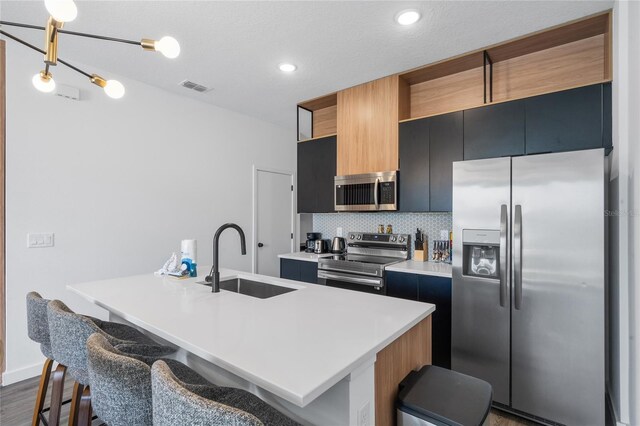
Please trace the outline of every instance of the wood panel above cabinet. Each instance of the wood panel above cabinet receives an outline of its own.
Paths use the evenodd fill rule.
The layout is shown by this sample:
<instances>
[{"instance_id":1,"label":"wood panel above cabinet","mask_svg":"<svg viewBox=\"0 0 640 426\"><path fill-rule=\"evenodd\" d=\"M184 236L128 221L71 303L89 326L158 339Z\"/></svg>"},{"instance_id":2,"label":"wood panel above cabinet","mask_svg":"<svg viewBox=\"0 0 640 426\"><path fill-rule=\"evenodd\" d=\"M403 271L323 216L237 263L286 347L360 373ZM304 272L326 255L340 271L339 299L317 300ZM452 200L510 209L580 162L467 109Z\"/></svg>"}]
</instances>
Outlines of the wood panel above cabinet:
<instances>
[{"instance_id":1,"label":"wood panel above cabinet","mask_svg":"<svg viewBox=\"0 0 640 426\"><path fill-rule=\"evenodd\" d=\"M337 175L349 175L373 172L398 170L398 161L399 81L398 76L390 76L338 92L337 99Z\"/></svg>"}]
</instances>

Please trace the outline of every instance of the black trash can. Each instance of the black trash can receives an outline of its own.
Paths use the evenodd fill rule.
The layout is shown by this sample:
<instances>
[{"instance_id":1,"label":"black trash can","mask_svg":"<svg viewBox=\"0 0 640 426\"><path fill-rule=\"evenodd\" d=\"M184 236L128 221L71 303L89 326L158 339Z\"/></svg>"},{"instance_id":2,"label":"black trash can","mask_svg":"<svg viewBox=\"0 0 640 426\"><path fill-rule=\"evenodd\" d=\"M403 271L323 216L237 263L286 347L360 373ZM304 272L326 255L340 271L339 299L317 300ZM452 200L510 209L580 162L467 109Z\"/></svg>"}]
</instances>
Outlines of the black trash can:
<instances>
[{"instance_id":1,"label":"black trash can","mask_svg":"<svg viewBox=\"0 0 640 426\"><path fill-rule=\"evenodd\" d=\"M460 373L435 366L428 365L423 367L418 371L413 371L401 382L396 403L397 413L397 426L445 425L476 426L483 425L488 418L492 400L492 388L490 384L482 380Z\"/></svg>"}]
</instances>

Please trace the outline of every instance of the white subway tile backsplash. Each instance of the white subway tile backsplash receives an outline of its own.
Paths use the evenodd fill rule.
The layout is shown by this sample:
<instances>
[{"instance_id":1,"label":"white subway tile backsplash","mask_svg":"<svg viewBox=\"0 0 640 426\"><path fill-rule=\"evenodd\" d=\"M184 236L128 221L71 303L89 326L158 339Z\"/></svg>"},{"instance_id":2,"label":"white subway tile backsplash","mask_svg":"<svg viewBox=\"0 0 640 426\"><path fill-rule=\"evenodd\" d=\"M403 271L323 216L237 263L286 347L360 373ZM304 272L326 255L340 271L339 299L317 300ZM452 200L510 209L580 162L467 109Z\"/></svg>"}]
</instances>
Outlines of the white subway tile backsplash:
<instances>
[{"instance_id":1,"label":"white subway tile backsplash","mask_svg":"<svg viewBox=\"0 0 640 426\"><path fill-rule=\"evenodd\" d=\"M413 241L417 227L427 234L429 243L429 251L431 251L432 241L440 239L440 230L450 231L452 227L452 216L450 212L440 213L410 213L384 212L382 213L319 213L313 214L313 231L322 233L323 238L329 239L336 236L337 228L342 227L344 237L349 232L377 232L378 225L383 224L386 230L387 225L392 224L393 232L397 234L403 233L411 235Z\"/></svg>"}]
</instances>

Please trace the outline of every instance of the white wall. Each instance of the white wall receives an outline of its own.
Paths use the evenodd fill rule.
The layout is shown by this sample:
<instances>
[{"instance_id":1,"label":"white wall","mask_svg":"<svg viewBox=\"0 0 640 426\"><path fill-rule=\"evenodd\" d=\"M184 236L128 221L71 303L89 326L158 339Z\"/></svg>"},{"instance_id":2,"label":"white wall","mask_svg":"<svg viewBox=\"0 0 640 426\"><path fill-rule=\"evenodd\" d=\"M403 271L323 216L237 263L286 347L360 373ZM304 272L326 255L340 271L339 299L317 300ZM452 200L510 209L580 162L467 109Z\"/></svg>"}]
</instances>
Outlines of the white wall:
<instances>
[{"instance_id":1,"label":"white wall","mask_svg":"<svg viewBox=\"0 0 640 426\"><path fill-rule=\"evenodd\" d=\"M640 424L640 367L638 357L640 350L638 336L640 316L635 313L640 305L640 292L637 285L638 272L636 265L640 259L640 154L640 78L640 26L640 2L617 1L614 6L614 70L613 93L613 128L614 146L612 162L610 210L618 210L619 215L610 222L611 239L610 314L610 354L609 389L617 421L623 424L635 425Z\"/></svg>"},{"instance_id":2,"label":"white wall","mask_svg":"<svg viewBox=\"0 0 640 426\"><path fill-rule=\"evenodd\" d=\"M184 238L197 238L200 265L211 264L211 239L217 227L226 222L238 222L250 239L252 220L252 165L295 171L295 130L284 129L262 121L172 94L138 82L115 76L125 84L127 92L123 99L113 100L82 76L59 66L53 70L56 81L81 88L82 100L78 102L39 93L31 85L31 78L42 66L42 55L7 41L7 183L6 191L7 319L7 367L3 382L7 384L39 373L41 357L38 347L27 338L24 294L35 289L48 298L60 298L80 312L102 313L97 309L65 290L67 284L127 275L150 273L158 269ZM247 256L241 256L238 235L228 230L222 237L220 261L223 266L250 271L253 245L250 241ZM28 232L55 232L55 247L48 249L26 249L26 240ZM112 77L109 73L82 66L92 72Z\"/></svg>"}]
</instances>

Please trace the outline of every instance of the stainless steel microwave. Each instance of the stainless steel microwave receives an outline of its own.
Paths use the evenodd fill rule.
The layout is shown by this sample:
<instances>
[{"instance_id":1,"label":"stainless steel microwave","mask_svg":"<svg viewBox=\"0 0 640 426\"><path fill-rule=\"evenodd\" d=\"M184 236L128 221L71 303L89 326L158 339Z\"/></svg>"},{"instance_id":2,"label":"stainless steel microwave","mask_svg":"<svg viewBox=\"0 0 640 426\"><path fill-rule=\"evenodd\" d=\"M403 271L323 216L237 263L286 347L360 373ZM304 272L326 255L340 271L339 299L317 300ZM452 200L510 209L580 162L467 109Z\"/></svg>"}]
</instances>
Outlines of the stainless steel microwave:
<instances>
[{"instance_id":1,"label":"stainless steel microwave","mask_svg":"<svg viewBox=\"0 0 640 426\"><path fill-rule=\"evenodd\" d=\"M397 194L397 171L392 171L343 176L336 176L334 180L334 189L335 211L393 211L397 210L398 199Z\"/></svg>"}]
</instances>

